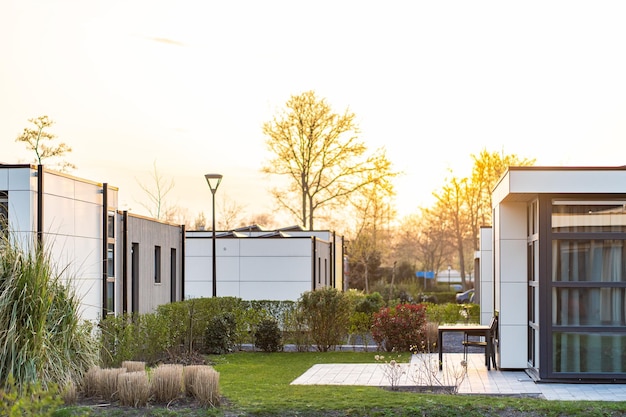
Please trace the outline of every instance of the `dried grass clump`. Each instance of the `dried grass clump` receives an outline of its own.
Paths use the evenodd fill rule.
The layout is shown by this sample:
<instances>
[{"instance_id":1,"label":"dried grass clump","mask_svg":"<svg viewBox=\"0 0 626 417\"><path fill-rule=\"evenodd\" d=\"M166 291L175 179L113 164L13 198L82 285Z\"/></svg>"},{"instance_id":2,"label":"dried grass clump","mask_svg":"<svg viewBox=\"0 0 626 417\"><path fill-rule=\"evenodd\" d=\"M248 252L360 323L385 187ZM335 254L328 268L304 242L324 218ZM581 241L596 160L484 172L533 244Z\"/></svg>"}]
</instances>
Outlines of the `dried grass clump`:
<instances>
[{"instance_id":1,"label":"dried grass clump","mask_svg":"<svg viewBox=\"0 0 626 417\"><path fill-rule=\"evenodd\" d=\"M146 406L150 397L150 386L147 374L145 371L136 371L132 372L122 373L118 375L118 380L117 384L119 401L121 405L135 407L142 407Z\"/></svg>"},{"instance_id":2,"label":"dried grass clump","mask_svg":"<svg viewBox=\"0 0 626 417\"><path fill-rule=\"evenodd\" d=\"M192 387L198 370L208 367L208 365L189 365L184 367L183 372L184 383L185 393L186 396L193 396Z\"/></svg>"},{"instance_id":3,"label":"dried grass clump","mask_svg":"<svg viewBox=\"0 0 626 417\"><path fill-rule=\"evenodd\" d=\"M115 400L117 396L118 392L118 376L121 374L126 372L126 368L107 368L99 370L99 386L98 393L106 400Z\"/></svg>"},{"instance_id":4,"label":"dried grass clump","mask_svg":"<svg viewBox=\"0 0 626 417\"><path fill-rule=\"evenodd\" d=\"M123 361L121 365L122 368L126 368L127 373L136 372L141 372L146 370L146 363L142 361Z\"/></svg>"},{"instance_id":5,"label":"dried grass clump","mask_svg":"<svg viewBox=\"0 0 626 417\"><path fill-rule=\"evenodd\" d=\"M77 389L76 385L72 379L68 379L61 388L60 394L63 401L65 405L72 405L76 403L78 396Z\"/></svg>"},{"instance_id":6,"label":"dried grass clump","mask_svg":"<svg viewBox=\"0 0 626 417\"><path fill-rule=\"evenodd\" d=\"M83 377L82 382L82 391L84 396L88 398L93 397L97 395L99 391L100 383L99 379L101 375L100 372L101 368L97 366L93 366L87 371Z\"/></svg>"},{"instance_id":7,"label":"dried grass clump","mask_svg":"<svg viewBox=\"0 0 626 417\"><path fill-rule=\"evenodd\" d=\"M207 406L215 407L219 406L220 399L219 390L219 373L209 366L204 366L194 371L195 375L191 388L194 398L199 401L202 406L209 407Z\"/></svg>"},{"instance_id":8,"label":"dried grass clump","mask_svg":"<svg viewBox=\"0 0 626 417\"><path fill-rule=\"evenodd\" d=\"M183 365L175 364L163 364L154 369L152 374L151 387L152 393L156 402L161 403L168 403L180 397L183 391Z\"/></svg>"}]
</instances>

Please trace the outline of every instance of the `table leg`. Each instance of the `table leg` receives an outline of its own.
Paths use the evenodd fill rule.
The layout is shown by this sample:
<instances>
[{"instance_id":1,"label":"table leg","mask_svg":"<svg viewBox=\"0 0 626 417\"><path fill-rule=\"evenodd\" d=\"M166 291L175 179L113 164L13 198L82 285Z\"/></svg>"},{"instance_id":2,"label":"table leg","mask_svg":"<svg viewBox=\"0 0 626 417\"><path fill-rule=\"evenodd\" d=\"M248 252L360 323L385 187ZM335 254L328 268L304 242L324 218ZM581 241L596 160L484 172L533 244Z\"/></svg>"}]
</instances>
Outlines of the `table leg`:
<instances>
[{"instance_id":1,"label":"table leg","mask_svg":"<svg viewBox=\"0 0 626 417\"><path fill-rule=\"evenodd\" d=\"M490 330L486 331L486 343L485 350L487 369L491 371L491 341Z\"/></svg>"},{"instance_id":2,"label":"table leg","mask_svg":"<svg viewBox=\"0 0 626 417\"><path fill-rule=\"evenodd\" d=\"M438 330L438 346L439 366L439 370L442 370L442 366L443 354L442 350L443 344L442 340L443 338L442 334L443 334L442 330Z\"/></svg>"}]
</instances>

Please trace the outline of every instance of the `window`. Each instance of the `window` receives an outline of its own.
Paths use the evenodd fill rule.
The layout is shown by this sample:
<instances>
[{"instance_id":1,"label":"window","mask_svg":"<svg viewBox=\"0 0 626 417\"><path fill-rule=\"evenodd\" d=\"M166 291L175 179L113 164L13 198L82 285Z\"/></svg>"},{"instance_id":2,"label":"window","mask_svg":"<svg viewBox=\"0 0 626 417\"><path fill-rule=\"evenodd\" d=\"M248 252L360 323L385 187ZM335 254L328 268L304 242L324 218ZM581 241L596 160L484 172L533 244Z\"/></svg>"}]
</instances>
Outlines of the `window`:
<instances>
[{"instance_id":1,"label":"window","mask_svg":"<svg viewBox=\"0 0 626 417\"><path fill-rule=\"evenodd\" d=\"M110 213L108 214L107 223L107 237L110 238L114 238L115 236L115 218L114 213Z\"/></svg>"},{"instance_id":2,"label":"window","mask_svg":"<svg viewBox=\"0 0 626 417\"><path fill-rule=\"evenodd\" d=\"M618 374L626 375L626 200L594 200L588 201L560 199L552 199L551 223L552 237L550 251L549 298L551 305L550 323L552 330L552 371L556 373L597 375L614 377Z\"/></svg>"},{"instance_id":3,"label":"window","mask_svg":"<svg viewBox=\"0 0 626 417\"><path fill-rule=\"evenodd\" d=\"M177 252L175 248L171 248L170 259L170 298L171 302L177 301L176 295L177 293Z\"/></svg>"},{"instance_id":4,"label":"window","mask_svg":"<svg viewBox=\"0 0 626 417\"><path fill-rule=\"evenodd\" d=\"M161 247L159 246L155 246L154 255L154 282L157 283L161 283Z\"/></svg>"},{"instance_id":5,"label":"window","mask_svg":"<svg viewBox=\"0 0 626 417\"><path fill-rule=\"evenodd\" d=\"M115 314L115 237L115 212L109 211L107 214L107 222L106 239L107 243L106 264L106 306L107 314Z\"/></svg>"},{"instance_id":6,"label":"window","mask_svg":"<svg viewBox=\"0 0 626 417\"><path fill-rule=\"evenodd\" d=\"M115 245L112 243L108 243L107 248L107 277L110 278L115 278L115 258L114 253Z\"/></svg>"}]
</instances>

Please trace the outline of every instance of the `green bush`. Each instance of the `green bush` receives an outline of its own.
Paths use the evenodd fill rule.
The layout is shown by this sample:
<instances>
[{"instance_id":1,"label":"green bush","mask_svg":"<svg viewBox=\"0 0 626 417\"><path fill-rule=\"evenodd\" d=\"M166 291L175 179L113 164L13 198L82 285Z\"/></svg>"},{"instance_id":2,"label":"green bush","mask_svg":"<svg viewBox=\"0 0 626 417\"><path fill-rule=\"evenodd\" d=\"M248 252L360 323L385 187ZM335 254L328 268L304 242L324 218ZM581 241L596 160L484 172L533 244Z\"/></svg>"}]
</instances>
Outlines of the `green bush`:
<instances>
[{"instance_id":1,"label":"green bush","mask_svg":"<svg viewBox=\"0 0 626 417\"><path fill-rule=\"evenodd\" d=\"M426 307L426 315L429 322L441 324L446 323L452 323L465 322L476 323L480 322L480 306L477 304L462 304L452 303L440 304L424 303ZM469 313L469 317L465 318L463 315L464 308Z\"/></svg>"},{"instance_id":2,"label":"green bush","mask_svg":"<svg viewBox=\"0 0 626 417\"><path fill-rule=\"evenodd\" d=\"M266 352L276 352L282 350L283 347L281 331L276 320L272 318L268 319L265 319L260 322L255 332L255 346L260 349Z\"/></svg>"},{"instance_id":3,"label":"green bush","mask_svg":"<svg viewBox=\"0 0 626 417\"><path fill-rule=\"evenodd\" d=\"M351 308L349 302L343 293L336 289L331 287L326 287L316 290L303 293L299 300L299 305L301 309L304 322L309 329L311 338L316 345L317 349L324 352L334 349L336 345L341 344L347 334Z\"/></svg>"},{"instance_id":4,"label":"green bush","mask_svg":"<svg viewBox=\"0 0 626 417\"><path fill-rule=\"evenodd\" d=\"M11 374L6 379L5 388L0 391L0 415L4 417L30 417L51 416L63 403L55 384L50 384L47 388L43 388L40 383L27 383L18 388L15 380Z\"/></svg>"},{"instance_id":5,"label":"green bush","mask_svg":"<svg viewBox=\"0 0 626 417\"><path fill-rule=\"evenodd\" d=\"M206 353L221 354L229 353L233 350L235 343L237 324L235 314L231 312L226 312L219 314L209 320L205 333L205 338L204 349Z\"/></svg>"}]
</instances>

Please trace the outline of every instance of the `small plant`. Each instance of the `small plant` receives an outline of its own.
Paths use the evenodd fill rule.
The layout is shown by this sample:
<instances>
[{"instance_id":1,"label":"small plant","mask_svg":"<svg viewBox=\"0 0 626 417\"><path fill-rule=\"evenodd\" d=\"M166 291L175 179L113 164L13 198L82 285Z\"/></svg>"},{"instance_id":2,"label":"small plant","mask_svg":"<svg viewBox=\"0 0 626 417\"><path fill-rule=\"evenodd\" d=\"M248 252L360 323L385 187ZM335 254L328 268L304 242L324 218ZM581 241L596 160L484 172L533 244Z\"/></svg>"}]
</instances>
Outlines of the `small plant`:
<instances>
[{"instance_id":1,"label":"small plant","mask_svg":"<svg viewBox=\"0 0 626 417\"><path fill-rule=\"evenodd\" d=\"M156 402L161 403L168 403L179 398L183 391L183 366L176 364L163 364L154 369L151 380L151 391Z\"/></svg>"},{"instance_id":2,"label":"small plant","mask_svg":"<svg viewBox=\"0 0 626 417\"><path fill-rule=\"evenodd\" d=\"M282 350L283 347L281 331L276 320L274 319L264 319L259 324L255 332L255 346L260 349L266 352L276 352Z\"/></svg>"},{"instance_id":3,"label":"small plant","mask_svg":"<svg viewBox=\"0 0 626 417\"><path fill-rule=\"evenodd\" d=\"M467 376L467 365L463 359L459 365L453 364L446 361L443 365L441 372L439 369L439 359L428 351L424 354L424 347L411 346L411 351L413 352L412 369L410 376L417 387L426 387L426 389L435 389L450 394L457 394L460 386Z\"/></svg>"},{"instance_id":4,"label":"small plant","mask_svg":"<svg viewBox=\"0 0 626 417\"><path fill-rule=\"evenodd\" d=\"M393 359L386 361L384 356L380 355L375 355L375 360L380 363L383 367L383 371L385 376L389 382L393 391L399 390L399 384L402 376L406 374L406 367L395 359ZM400 355L398 355L396 359L400 359Z\"/></svg>"},{"instance_id":5,"label":"small plant","mask_svg":"<svg viewBox=\"0 0 626 417\"><path fill-rule=\"evenodd\" d=\"M145 371L134 371L132 372L122 373L118 375L118 396L121 405L135 407L143 407L147 405L150 395L150 386L147 374Z\"/></svg>"}]
</instances>

